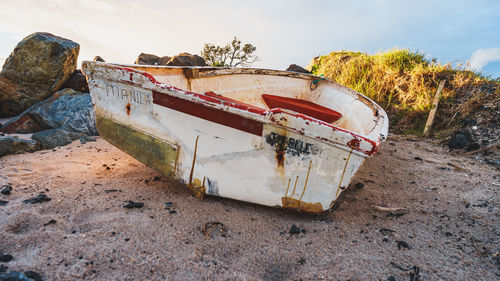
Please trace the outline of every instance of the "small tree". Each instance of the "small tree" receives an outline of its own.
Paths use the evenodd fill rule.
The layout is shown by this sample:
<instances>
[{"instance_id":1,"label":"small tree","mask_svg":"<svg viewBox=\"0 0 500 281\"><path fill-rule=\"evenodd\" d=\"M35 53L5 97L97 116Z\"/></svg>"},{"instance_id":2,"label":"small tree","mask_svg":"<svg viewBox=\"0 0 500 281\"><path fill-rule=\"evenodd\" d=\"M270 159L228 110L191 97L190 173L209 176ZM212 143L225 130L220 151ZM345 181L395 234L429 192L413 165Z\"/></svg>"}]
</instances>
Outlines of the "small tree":
<instances>
[{"instance_id":1,"label":"small tree","mask_svg":"<svg viewBox=\"0 0 500 281\"><path fill-rule=\"evenodd\" d=\"M259 58L253 53L256 51L256 47L251 44L244 44L242 47L241 41L234 37L234 39L229 43L222 47L220 46L216 46L210 43L206 43L201 53L201 55L209 65L216 66L236 67L239 66L245 67L249 66Z\"/></svg>"}]
</instances>

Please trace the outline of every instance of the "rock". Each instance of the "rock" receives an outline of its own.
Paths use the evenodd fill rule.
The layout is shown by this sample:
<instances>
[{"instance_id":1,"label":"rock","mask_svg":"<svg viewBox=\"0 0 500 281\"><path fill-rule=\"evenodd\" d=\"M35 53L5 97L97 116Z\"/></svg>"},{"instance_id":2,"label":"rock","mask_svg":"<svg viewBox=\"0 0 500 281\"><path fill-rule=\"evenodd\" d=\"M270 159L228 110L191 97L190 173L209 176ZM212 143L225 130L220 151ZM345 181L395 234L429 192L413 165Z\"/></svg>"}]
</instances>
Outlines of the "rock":
<instances>
[{"instance_id":1,"label":"rock","mask_svg":"<svg viewBox=\"0 0 500 281\"><path fill-rule=\"evenodd\" d=\"M38 142L40 148L45 149L51 149L59 146L63 146L68 144L82 137L82 133L69 132L63 129L49 129L43 131L37 132L32 135L32 139Z\"/></svg>"},{"instance_id":2,"label":"rock","mask_svg":"<svg viewBox=\"0 0 500 281\"><path fill-rule=\"evenodd\" d=\"M5 206L8 202L9 201L1 200L0 201L0 206Z\"/></svg>"},{"instance_id":3,"label":"rock","mask_svg":"<svg viewBox=\"0 0 500 281\"><path fill-rule=\"evenodd\" d=\"M4 185L2 188L2 190L0 192L1 194L6 195L10 195L12 190L12 186L8 185Z\"/></svg>"},{"instance_id":4,"label":"rock","mask_svg":"<svg viewBox=\"0 0 500 281\"><path fill-rule=\"evenodd\" d=\"M97 139L93 136L90 136L84 135L80 137L80 143L83 144L87 143L88 142L95 142L96 140Z\"/></svg>"},{"instance_id":5,"label":"rock","mask_svg":"<svg viewBox=\"0 0 500 281\"><path fill-rule=\"evenodd\" d=\"M197 55L193 55L188 53L179 53L181 54L175 56L170 59L166 65L171 66L205 66L207 65L204 59L201 57Z\"/></svg>"},{"instance_id":6,"label":"rock","mask_svg":"<svg viewBox=\"0 0 500 281\"><path fill-rule=\"evenodd\" d=\"M129 208L127 209L138 208L142 208L144 205L144 203L140 202L134 202L130 200L127 201L128 203L122 207L125 208Z\"/></svg>"},{"instance_id":7,"label":"rock","mask_svg":"<svg viewBox=\"0 0 500 281\"><path fill-rule=\"evenodd\" d=\"M455 131L450 138L447 144L450 149L462 149L468 146L469 142L472 141L472 137L470 133L466 130L463 130L459 131Z\"/></svg>"},{"instance_id":8,"label":"rock","mask_svg":"<svg viewBox=\"0 0 500 281\"><path fill-rule=\"evenodd\" d=\"M43 280L41 276L41 275L36 272L32 271L28 271L24 272L24 273L28 278L33 280L36 281L43 281Z\"/></svg>"},{"instance_id":9,"label":"rock","mask_svg":"<svg viewBox=\"0 0 500 281\"><path fill-rule=\"evenodd\" d=\"M0 262L5 262L5 263L9 262L13 260L13 256L10 254L3 254L1 255L0 256Z\"/></svg>"},{"instance_id":10,"label":"rock","mask_svg":"<svg viewBox=\"0 0 500 281\"><path fill-rule=\"evenodd\" d=\"M51 129L60 128L67 131L81 133L87 135L99 135L95 123L95 115L90 95L91 94L78 92L71 89L64 89L56 93L48 99L34 105L18 116L8 122L1 127L0 131L7 133L31 133L46 129Z\"/></svg>"},{"instance_id":11,"label":"rock","mask_svg":"<svg viewBox=\"0 0 500 281\"><path fill-rule=\"evenodd\" d=\"M472 143L468 145L466 150L468 151L472 151L480 149L480 145L476 142L475 142L473 143Z\"/></svg>"},{"instance_id":12,"label":"rock","mask_svg":"<svg viewBox=\"0 0 500 281\"><path fill-rule=\"evenodd\" d=\"M305 229L301 229L294 224L293 224L290 229L289 232L290 236L291 235L297 234L304 233L305 235L306 231Z\"/></svg>"},{"instance_id":13,"label":"rock","mask_svg":"<svg viewBox=\"0 0 500 281\"><path fill-rule=\"evenodd\" d=\"M78 70L74 71L70 78L66 81L62 87L63 89L65 88L69 88L79 92L88 93L89 93L89 90L87 81L86 77L82 72L82 71L78 69Z\"/></svg>"},{"instance_id":14,"label":"rock","mask_svg":"<svg viewBox=\"0 0 500 281\"><path fill-rule=\"evenodd\" d=\"M30 106L49 97L54 92L61 89L62 85L67 81L75 70L79 51L79 44L67 39L63 38L47 33L35 33L28 36L21 41L17 45L5 62L0 77L0 117L5 117L17 115Z\"/></svg>"},{"instance_id":15,"label":"rock","mask_svg":"<svg viewBox=\"0 0 500 281\"><path fill-rule=\"evenodd\" d=\"M364 187L366 185L362 184L364 183L358 182L353 186L357 189L360 189Z\"/></svg>"},{"instance_id":16,"label":"rock","mask_svg":"<svg viewBox=\"0 0 500 281\"><path fill-rule=\"evenodd\" d=\"M93 61L101 62L105 62L105 61L102 57L98 56L95 56L93 59Z\"/></svg>"},{"instance_id":17,"label":"rock","mask_svg":"<svg viewBox=\"0 0 500 281\"><path fill-rule=\"evenodd\" d=\"M46 195L43 193L41 193L36 196L25 200L23 200L24 205L25 204L33 204L46 202L51 201L51 198L50 198Z\"/></svg>"},{"instance_id":18,"label":"rock","mask_svg":"<svg viewBox=\"0 0 500 281\"><path fill-rule=\"evenodd\" d=\"M3 273L7 271L8 267L3 265L4 264L0 265L0 273Z\"/></svg>"},{"instance_id":19,"label":"rock","mask_svg":"<svg viewBox=\"0 0 500 281\"><path fill-rule=\"evenodd\" d=\"M39 274L32 271L28 271L24 273L15 271L11 271L7 273L1 273L0 276L0 281L41 281L43 280Z\"/></svg>"},{"instance_id":20,"label":"rock","mask_svg":"<svg viewBox=\"0 0 500 281\"><path fill-rule=\"evenodd\" d=\"M300 230L296 225L292 225L289 231L289 234L293 235L296 234L300 234Z\"/></svg>"},{"instance_id":21,"label":"rock","mask_svg":"<svg viewBox=\"0 0 500 281\"><path fill-rule=\"evenodd\" d=\"M27 152L32 152L38 150L39 147L36 141L32 140L27 140L9 136L0 137L0 157L11 154L17 154Z\"/></svg>"},{"instance_id":22,"label":"rock","mask_svg":"<svg viewBox=\"0 0 500 281\"><path fill-rule=\"evenodd\" d=\"M54 219L52 219L47 222L48 223L43 224L43 226L47 226L52 224L56 224L58 222Z\"/></svg>"},{"instance_id":23,"label":"rock","mask_svg":"<svg viewBox=\"0 0 500 281\"><path fill-rule=\"evenodd\" d=\"M407 242L403 241L397 241L397 246L399 250L402 248L411 249L411 248Z\"/></svg>"},{"instance_id":24,"label":"rock","mask_svg":"<svg viewBox=\"0 0 500 281\"><path fill-rule=\"evenodd\" d=\"M310 72L304 68L300 66L295 64L291 64L286 70L287 71L297 72L301 73L305 73L309 74L312 72Z\"/></svg>"},{"instance_id":25,"label":"rock","mask_svg":"<svg viewBox=\"0 0 500 281\"><path fill-rule=\"evenodd\" d=\"M160 59L163 59L161 57L151 54L141 53L137 58L134 64L147 65L159 65L160 63L159 64ZM170 57L162 57L165 58L167 62L170 60Z\"/></svg>"},{"instance_id":26,"label":"rock","mask_svg":"<svg viewBox=\"0 0 500 281\"><path fill-rule=\"evenodd\" d=\"M194 55L187 53L181 53L173 57L166 56L160 57L156 55L151 54L141 53L133 64L148 65L157 65L180 66L205 66L207 65L204 59L198 55Z\"/></svg>"}]
</instances>

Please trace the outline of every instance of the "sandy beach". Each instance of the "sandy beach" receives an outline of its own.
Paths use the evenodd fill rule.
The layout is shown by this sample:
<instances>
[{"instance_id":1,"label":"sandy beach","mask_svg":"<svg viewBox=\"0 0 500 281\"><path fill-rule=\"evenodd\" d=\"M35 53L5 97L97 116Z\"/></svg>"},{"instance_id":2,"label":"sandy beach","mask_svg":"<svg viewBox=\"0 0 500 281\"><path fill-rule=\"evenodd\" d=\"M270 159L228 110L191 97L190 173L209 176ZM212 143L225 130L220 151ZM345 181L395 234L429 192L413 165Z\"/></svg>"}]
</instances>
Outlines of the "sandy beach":
<instances>
[{"instance_id":1,"label":"sandy beach","mask_svg":"<svg viewBox=\"0 0 500 281\"><path fill-rule=\"evenodd\" d=\"M13 189L11 195L0 195L0 200L8 201L0 210L0 253L11 253L13 260L3 264L11 270L37 272L46 280L341 280L410 280L410 274L420 276L421 280L494 280L500 278L499 241L499 182L498 171L474 158L450 152L439 145L406 137L391 136L382 146L379 154L367 160L355 176L350 187L329 212L314 215L261 206L222 198L210 197L198 201L183 185L170 180L132 158L101 139L83 144L77 141L65 147L0 158L0 185L10 184ZM22 202L42 193L52 200L28 205ZM142 208L124 209L129 200L145 204Z\"/></svg>"}]
</instances>

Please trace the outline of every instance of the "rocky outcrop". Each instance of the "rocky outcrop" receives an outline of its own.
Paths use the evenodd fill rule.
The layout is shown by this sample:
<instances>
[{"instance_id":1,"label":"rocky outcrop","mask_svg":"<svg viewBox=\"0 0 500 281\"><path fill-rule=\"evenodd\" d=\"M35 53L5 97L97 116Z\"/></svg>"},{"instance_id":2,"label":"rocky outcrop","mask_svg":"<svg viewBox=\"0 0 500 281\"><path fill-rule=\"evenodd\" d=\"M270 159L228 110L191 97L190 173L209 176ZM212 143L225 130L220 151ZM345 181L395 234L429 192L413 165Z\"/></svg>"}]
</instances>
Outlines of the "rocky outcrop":
<instances>
[{"instance_id":1,"label":"rocky outcrop","mask_svg":"<svg viewBox=\"0 0 500 281\"><path fill-rule=\"evenodd\" d=\"M10 136L2 136L0 139L0 157L10 154L15 154L27 152L31 152L35 151L39 149L37 142L34 140L21 139L16 137Z\"/></svg>"},{"instance_id":2,"label":"rocky outcrop","mask_svg":"<svg viewBox=\"0 0 500 281\"><path fill-rule=\"evenodd\" d=\"M201 57L197 55L193 55L188 53L182 53L178 55L177 55L170 59L166 65L173 66L205 66L207 65L204 59Z\"/></svg>"},{"instance_id":3,"label":"rocky outcrop","mask_svg":"<svg viewBox=\"0 0 500 281\"><path fill-rule=\"evenodd\" d=\"M105 62L105 61L102 57L98 56L95 56L93 59L93 61L101 62Z\"/></svg>"},{"instance_id":4,"label":"rocky outcrop","mask_svg":"<svg viewBox=\"0 0 500 281\"><path fill-rule=\"evenodd\" d=\"M291 64L286 70L287 71L297 72L301 73L305 73L309 74L312 72L310 72L304 68L300 66L295 64Z\"/></svg>"},{"instance_id":5,"label":"rocky outcrop","mask_svg":"<svg viewBox=\"0 0 500 281\"><path fill-rule=\"evenodd\" d=\"M82 71L78 69L78 70L74 71L70 78L66 81L62 87L63 89L68 88L72 89L76 91L85 93L89 93L89 89L86 77L85 76Z\"/></svg>"},{"instance_id":6,"label":"rocky outcrop","mask_svg":"<svg viewBox=\"0 0 500 281\"><path fill-rule=\"evenodd\" d=\"M80 139L83 135L82 133L70 132L63 129L50 129L38 132L37 132L32 135L32 139L37 142L41 149L51 149L59 146L63 146L68 144L75 140Z\"/></svg>"},{"instance_id":7,"label":"rocky outcrop","mask_svg":"<svg viewBox=\"0 0 500 281\"><path fill-rule=\"evenodd\" d=\"M27 108L37 102L46 99L54 92L60 89L76 69L77 59L79 51L79 44L67 39L63 38L47 33L35 33L25 38L20 42L17 45L6 61L0 74L0 117L4 117L13 116L20 113Z\"/></svg>"},{"instance_id":8,"label":"rocky outcrop","mask_svg":"<svg viewBox=\"0 0 500 281\"><path fill-rule=\"evenodd\" d=\"M138 57L134 63L136 64L145 65L167 65L168 61L172 58L168 56L161 57L151 54L141 53Z\"/></svg>"},{"instance_id":9,"label":"rocky outcrop","mask_svg":"<svg viewBox=\"0 0 500 281\"><path fill-rule=\"evenodd\" d=\"M52 97L44 101L37 103L15 118L3 125L0 129L1 132L10 133L31 133L46 129L62 129L70 132L74 132L89 135L99 135L95 123L95 115L91 101L90 94L78 92L71 89L65 89L55 93Z\"/></svg>"},{"instance_id":10,"label":"rocky outcrop","mask_svg":"<svg viewBox=\"0 0 500 281\"><path fill-rule=\"evenodd\" d=\"M144 65L156 65L179 66L205 66L207 65L204 59L198 55L194 55L187 53L182 53L173 57L166 56L162 57L157 56L152 54L141 53L138 57L134 63Z\"/></svg>"}]
</instances>

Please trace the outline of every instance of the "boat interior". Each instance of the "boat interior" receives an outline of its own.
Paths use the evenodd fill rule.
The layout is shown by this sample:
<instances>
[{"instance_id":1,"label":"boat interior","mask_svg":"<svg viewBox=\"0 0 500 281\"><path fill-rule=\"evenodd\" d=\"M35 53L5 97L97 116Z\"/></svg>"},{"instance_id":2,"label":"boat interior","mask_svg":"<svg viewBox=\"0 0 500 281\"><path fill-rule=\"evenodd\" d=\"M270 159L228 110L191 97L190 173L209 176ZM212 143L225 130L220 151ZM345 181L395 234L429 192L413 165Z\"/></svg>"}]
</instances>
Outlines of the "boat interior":
<instances>
[{"instance_id":1,"label":"boat interior","mask_svg":"<svg viewBox=\"0 0 500 281\"><path fill-rule=\"evenodd\" d=\"M378 110L375 104L365 97L345 87L326 79L316 76L300 73L283 71L243 68L230 68L192 67L188 68L174 67L127 65L128 67L147 72L155 78L158 82L181 89L218 98L222 100L237 103L264 110L278 108L303 114L322 121L348 130L357 133L367 135L373 131L377 124Z\"/></svg>"}]
</instances>

